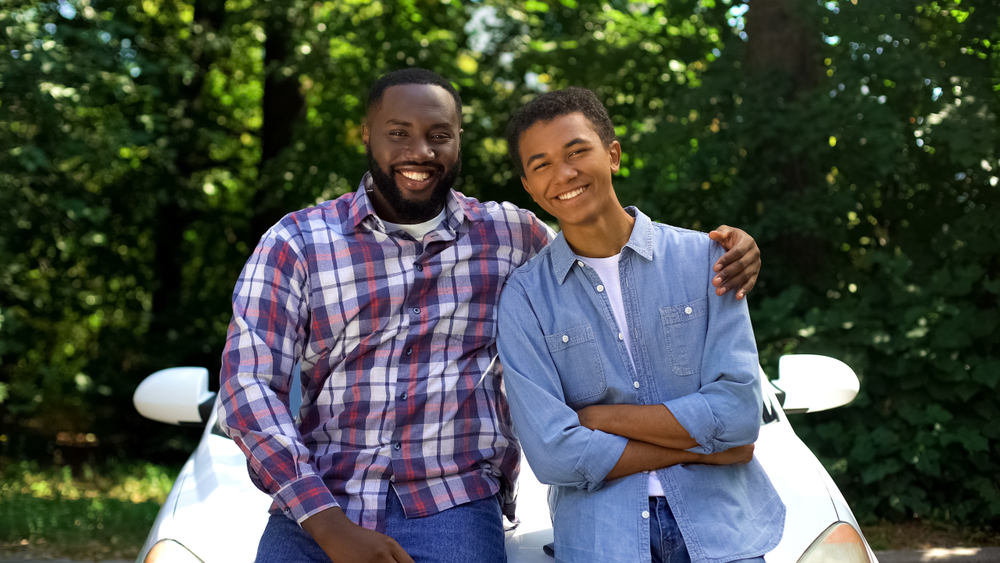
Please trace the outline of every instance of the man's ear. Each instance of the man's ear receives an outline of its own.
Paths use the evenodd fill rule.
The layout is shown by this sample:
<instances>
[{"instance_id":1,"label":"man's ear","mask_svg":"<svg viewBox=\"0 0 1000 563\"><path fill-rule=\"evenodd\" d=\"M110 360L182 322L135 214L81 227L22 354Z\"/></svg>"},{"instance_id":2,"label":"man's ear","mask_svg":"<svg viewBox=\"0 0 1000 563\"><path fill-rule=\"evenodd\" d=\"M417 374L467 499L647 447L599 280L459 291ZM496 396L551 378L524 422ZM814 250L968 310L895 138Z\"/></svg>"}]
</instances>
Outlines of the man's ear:
<instances>
[{"instance_id":1,"label":"man's ear","mask_svg":"<svg viewBox=\"0 0 1000 563\"><path fill-rule=\"evenodd\" d=\"M619 170L621 165L621 144L616 140L614 140L609 147L609 153L611 169L612 174L616 174Z\"/></svg>"},{"instance_id":2,"label":"man's ear","mask_svg":"<svg viewBox=\"0 0 1000 563\"><path fill-rule=\"evenodd\" d=\"M367 146L369 145L370 137L370 130L365 122L362 126L362 140L364 145Z\"/></svg>"}]
</instances>

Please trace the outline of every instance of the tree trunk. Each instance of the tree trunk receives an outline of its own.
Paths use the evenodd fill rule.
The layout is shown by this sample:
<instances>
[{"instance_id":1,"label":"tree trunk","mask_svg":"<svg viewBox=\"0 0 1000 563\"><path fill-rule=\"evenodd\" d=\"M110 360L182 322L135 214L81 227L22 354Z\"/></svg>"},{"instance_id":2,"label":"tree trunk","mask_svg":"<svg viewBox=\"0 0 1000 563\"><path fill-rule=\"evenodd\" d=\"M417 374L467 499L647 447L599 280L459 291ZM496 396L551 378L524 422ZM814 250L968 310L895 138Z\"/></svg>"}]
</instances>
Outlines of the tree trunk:
<instances>
[{"instance_id":1,"label":"tree trunk","mask_svg":"<svg viewBox=\"0 0 1000 563\"><path fill-rule=\"evenodd\" d=\"M294 123L301 117L304 105L297 74L285 75L283 70L291 53L289 47L290 40L289 25L284 12L275 7L267 21L265 30L266 34L264 67L267 74L264 86L262 106L263 114L261 134L262 138L262 157L258 167L258 185L253 202L253 217L251 221L248 245L253 248L265 231L290 210L284 208L276 194L268 191L281 183L281 177L269 177L282 171L268 170L273 160L293 142Z\"/></svg>"},{"instance_id":2,"label":"tree trunk","mask_svg":"<svg viewBox=\"0 0 1000 563\"><path fill-rule=\"evenodd\" d=\"M778 113L782 113L785 103L811 91L818 84L822 68L817 57L816 43L820 34L807 24L797 0L754 0L746 15L746 32L748 36L746 56L751 80L756 81L759 91L765 92L767 103ZM777 239L775 248L782 259L793 265L803 279L816 281L830 250L823 240L812 233L790 230ZM785 160L775 172L784 191L792 198L800 197L808 187L815 185L824 174L809 163L808 155L788 152ZM788 139L775 137L768 141L781 151L788 143Z\"/></svg>"}]
</instances>

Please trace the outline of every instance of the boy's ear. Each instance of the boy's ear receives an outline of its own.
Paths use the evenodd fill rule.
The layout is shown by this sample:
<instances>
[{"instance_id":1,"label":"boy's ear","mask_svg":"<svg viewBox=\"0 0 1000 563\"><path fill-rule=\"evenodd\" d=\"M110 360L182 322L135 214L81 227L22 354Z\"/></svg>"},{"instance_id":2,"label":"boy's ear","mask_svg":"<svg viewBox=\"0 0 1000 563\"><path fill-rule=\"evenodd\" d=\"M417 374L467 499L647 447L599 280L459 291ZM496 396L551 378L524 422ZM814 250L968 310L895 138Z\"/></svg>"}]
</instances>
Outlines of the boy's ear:
<instances>
[{"instance_id":1,"label":"boy's ear","mask_svg":"<svg viewBox=\"0 0 1000 563\"><path fill-rule=\"evenodd\" d=\"M616 174L619 170L621 165L621 144L616 140L614 140L609 148L609 153L611 169L612 174Z\"/></svg>"},{"instance_id":2,"label":"boy's ear","mask_svg":"<svg viewBox=\"0 0 1000 563\"><path fill-rule=\"evenodd\" d=\"M520 178L522 185L526 192L530 193L527 182L526 177L522 175Z\"/></svg>"}]
</instances>

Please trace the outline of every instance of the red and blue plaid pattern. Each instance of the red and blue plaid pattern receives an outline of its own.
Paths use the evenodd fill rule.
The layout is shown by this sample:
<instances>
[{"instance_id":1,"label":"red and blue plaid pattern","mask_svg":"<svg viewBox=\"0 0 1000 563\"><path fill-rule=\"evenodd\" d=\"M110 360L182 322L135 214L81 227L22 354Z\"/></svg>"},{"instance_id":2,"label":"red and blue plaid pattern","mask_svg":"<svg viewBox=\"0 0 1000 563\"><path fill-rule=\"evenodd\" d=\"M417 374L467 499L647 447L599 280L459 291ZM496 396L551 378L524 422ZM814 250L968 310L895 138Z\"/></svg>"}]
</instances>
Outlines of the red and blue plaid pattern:
<instances>
[{"instance_id":1,"label":"red and blue plaid pattern","mask_svg":"<svg viewBox=\"0 0 1000 563\"><path fill-rule=\"evenodd\" d=\"M359 191L286 216L263 236L237 282L222 369L220 423L248 457L251 478L275 500L271 508L300 522L317 512L337 505L354 521L370 529L382 530L387 490L392 482L408 517L431 515L458 504L489 497L516 479L519 450L501 387L501 369L493 361L496 354L496 308L506 277L543 247L554 235L535 215L508 204L482 203L453 191L448 196L445 221L418 242L402 232L388 233L372 207L362 182ZM289 410L293 368L300 361L302 377L300 423Z\"/></svg>"}]
</instances>

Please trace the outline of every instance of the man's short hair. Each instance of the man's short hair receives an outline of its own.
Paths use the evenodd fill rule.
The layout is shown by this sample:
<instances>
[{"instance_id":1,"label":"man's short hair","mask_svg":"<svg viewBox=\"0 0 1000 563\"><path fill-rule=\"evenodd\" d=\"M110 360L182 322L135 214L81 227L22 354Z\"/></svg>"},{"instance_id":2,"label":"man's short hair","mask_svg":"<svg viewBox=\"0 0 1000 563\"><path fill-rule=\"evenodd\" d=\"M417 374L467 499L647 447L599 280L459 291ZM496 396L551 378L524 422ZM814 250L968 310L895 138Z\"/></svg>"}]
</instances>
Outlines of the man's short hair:
<instances>
[{"instance_id":1,"label":"man's short hair","mask_svg":"<svg viewBox=\"0 0 1000 563\"><path fill-rule=\"evenodd\" d=\"M449 80L430 70L416 67L411 67L394 71L382 76L373 83L368 92L366 110L369 115L378 109L386 90L393 86L413 84L420 85L436 85L442 87L452 96L455 101L457 113L460 119L462 114L462 101L457 91Z\"/></svg>"},{"instance_id":2,"label":"man's short hair","mask_svg":"<svg viewBox=\"0 0 1000 563\"><path fill-rule=\"evenodd\" d=\"M537 122L546 122L563 115L580 112L588 119L606 148L615 140L614 126L605 107L593 92L583 88L569 87L564 89L542 94L524 105L509 121L506 134L508 145L508 152L519 175L524 178L525 174L519 151L519 139L524 132Z\"/></svg>"}]
</instances>

